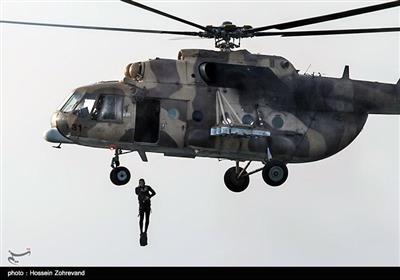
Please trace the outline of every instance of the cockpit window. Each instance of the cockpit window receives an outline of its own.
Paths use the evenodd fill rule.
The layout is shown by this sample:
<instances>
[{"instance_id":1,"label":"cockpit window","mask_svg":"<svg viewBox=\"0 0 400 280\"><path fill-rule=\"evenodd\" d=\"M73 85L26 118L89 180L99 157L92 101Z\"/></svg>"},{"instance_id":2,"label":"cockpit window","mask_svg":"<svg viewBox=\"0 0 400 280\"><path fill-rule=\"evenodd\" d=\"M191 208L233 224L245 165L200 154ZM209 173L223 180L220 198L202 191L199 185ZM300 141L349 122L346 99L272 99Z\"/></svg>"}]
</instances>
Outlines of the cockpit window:
<instances>
[{"instance_id":1,"label":"cockpit window","mask_svg":"<svg viewBox=\"0 0 400 280\"><path fill-rule=\"evenodd\" d=\"M84 93L76 92L71 95L71 96L62 107L61 110L63 112L71 112L75 106L79 101L82 98L83 94Z\"/></svg>"},{"instance_id":2,"label":"cockpit window","mask_svg":"<svg viewBox=\"0 0 400 280\"><path fill-rule=\"evenodd\" d=\"M122 105L123 97L118 95L100 95L92 114L93 119L105 121L120 121L122 118Z\"/></svg>"},{"instance_id":3,"label":"cockpit window","mask_svg":"<svg viewBox=\"0 0 400 280\"><path fill-rule=\"evenodd\" d=\"M92 94L86 94L81 100L74 110L79 116L84 118L89 116L89 115L92 110L96 100L96 95Z\"/></svg>"}]
</instances>

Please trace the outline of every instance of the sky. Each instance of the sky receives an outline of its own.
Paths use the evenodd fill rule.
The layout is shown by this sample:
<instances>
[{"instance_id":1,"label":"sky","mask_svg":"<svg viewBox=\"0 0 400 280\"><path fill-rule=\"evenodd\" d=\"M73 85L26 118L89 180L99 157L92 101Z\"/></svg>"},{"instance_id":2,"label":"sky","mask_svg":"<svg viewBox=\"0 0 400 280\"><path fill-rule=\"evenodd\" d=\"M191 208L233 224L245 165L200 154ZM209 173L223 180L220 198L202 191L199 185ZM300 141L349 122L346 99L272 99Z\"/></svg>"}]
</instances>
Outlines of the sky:
<instances>
[{"instance_id":1,"label":"sky","mask_svg":"<svg viewBox=\"0 0 400 280\"><path fill-rule=\"evenodd\" d=\"M65 144L61 149L55 149L43 139L43 133L50 128L50 116L76 87L104 80L121 80L125 64L157 57L176 58L180 49L187 48L213 49L214 41L199 39L175 40L177 36L35 27L0 24L1 108L0 265L8 266L9 250L18 254L29 248L32 255L19 258L20 265L35 266L336 266L399 265L399 115L370 115L364 129L351 145L336 155L318 162L288 165L290 178L279 188L267 187L259 173L251 176L249 188L241 193L232 193L223 184L223 174L235 162L205 158L187 159L165 157L160 154L148 154L149 162L142 162L136 153L121 156L121 163L131 170L132 180L124 187L114 187L109 179L112 151ZM259 38L242 40L242 47L253 53L280 55L291 61L300 72L320 72L324 76L341 77L344 65L350 65L350 78L355 79L394 83L400 78L399 57L399 33L297 38ZM239 25L261 26L380 3L376 1L299 1L147 1L143 3L203 25L218 25L228 19ZM150 29L194 30L190 27L118 1L6 1L1 2L1 19L26 21ZM399 8L301 28L297 30L399 26ZM149 246L139 247L138 206L134 190L140 177L158 193L152 200L152 213L148 236Z\"/></svg>"}]
</instances>

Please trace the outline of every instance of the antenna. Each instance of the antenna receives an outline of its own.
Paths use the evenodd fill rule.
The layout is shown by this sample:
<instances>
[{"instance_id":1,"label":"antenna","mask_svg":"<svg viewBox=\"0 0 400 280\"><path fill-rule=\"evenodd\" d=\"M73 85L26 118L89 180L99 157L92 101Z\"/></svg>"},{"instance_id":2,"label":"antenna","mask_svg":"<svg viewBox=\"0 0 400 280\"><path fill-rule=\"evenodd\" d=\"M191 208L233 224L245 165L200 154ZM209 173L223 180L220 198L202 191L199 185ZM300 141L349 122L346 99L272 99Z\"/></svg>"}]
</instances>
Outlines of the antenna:
<instances>
[{"instance_id":1,"label":"antenna","mask_svg":"<svg viewBox=\"0 0 400 280\"><path fill-rule=\"evenodd\" d=\"M304 73L304 75L306 75L311 66L311 64L309 64L309 65Z\"/></svg>"}]
</instances>

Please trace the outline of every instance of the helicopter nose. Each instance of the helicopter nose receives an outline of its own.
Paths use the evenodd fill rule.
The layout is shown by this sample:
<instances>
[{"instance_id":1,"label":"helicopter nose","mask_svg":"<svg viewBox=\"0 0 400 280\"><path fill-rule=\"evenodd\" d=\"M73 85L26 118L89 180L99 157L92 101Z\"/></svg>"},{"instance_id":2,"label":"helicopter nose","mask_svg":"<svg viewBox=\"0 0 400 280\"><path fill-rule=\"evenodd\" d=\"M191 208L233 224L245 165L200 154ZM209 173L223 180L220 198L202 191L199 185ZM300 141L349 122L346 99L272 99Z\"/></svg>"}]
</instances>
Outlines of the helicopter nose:
<instances>
[{"instance_id":1,"label":"helicopter nose","mask_svg":"<svg viewBox=\"0 0 400 280\"><path fill-rule=\"evenodd\" d=\"M60 133L57 127L57 120L58 112L54 112L51 118L51 128L47 131L44 134L44 139L49 142L52 143L74 143Z\"/></svg>"},{"instance_id":2,"label":"helicopter nose","mask_svg":"<svg viewBox=\"0 0 400 280\"><path fill-rule=\"evenodd\" d=\"M44 139L49 142L52 143L73 143L72 141L65 137L59 132L57 128L52 128L50 129L44 133Z\"/></svg>"}]
</instances>

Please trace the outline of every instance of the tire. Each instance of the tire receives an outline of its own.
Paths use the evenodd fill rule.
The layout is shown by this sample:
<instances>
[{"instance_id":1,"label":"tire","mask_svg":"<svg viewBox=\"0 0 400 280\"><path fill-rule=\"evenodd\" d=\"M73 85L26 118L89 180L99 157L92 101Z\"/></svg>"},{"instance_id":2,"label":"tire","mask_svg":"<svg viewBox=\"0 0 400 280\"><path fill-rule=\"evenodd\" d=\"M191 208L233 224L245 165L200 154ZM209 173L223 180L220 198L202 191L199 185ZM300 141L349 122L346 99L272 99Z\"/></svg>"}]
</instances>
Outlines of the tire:
<instances>
[{"instance_id":1,"label":"tire","mask_svg":"<svg viewBox=\"0 0 400 280\"><path fill-rule=\"evenodd\" d=\"M117 185L118 186L124 185L128 183L131 177L129 170L126 168L121 166L113 169L112 170L110 174L110 178L113 184Z\"/></svg>"},{"instance_id":2,"label":"tire","mask_svg":"<svg viewBox=\"0 0 400 280\"><path fill-rule=\"evenodd\" d=\"M241 192L245 190L249 185L250 180L248 176L243 176L247 174L247 173L248 172L244 171L241 178L237 179L236 168L237 167L230 167L226 172L224 176L224 180L225 184L230 191L235 192ZM239 174L243 169L239 167Z\"/></svg>"},{"instance_id":3,"label":"tire","mask_svg":"<svg viewBox=\"0 0 400 280\"><path fill-rule=\"evenodd\" d=\"M282 162L275 160L270 160L272 161L267 162L262 171L262 175L263 179L268 185L276 187L282 185L286 180L288 176L288 170L285 164Z\"/></svg>"}]
</instances>

